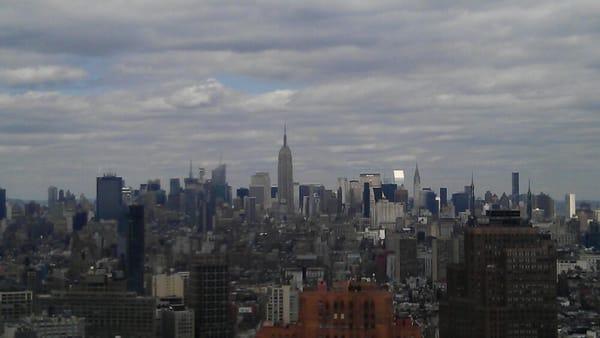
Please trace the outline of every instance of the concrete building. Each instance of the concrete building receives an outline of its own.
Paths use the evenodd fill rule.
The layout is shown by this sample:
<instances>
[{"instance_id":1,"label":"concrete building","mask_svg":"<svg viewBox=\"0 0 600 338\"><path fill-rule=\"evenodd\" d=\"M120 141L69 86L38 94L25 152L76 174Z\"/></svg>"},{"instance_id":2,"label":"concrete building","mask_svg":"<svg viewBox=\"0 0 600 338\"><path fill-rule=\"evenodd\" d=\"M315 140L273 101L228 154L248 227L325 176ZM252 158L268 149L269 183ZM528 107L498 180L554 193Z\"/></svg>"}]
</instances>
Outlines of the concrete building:
<instances>
[{"instance_id":1,"label":"concrete building","mask_svg":"<svg viewBox=\"0 0 600 338\"><path fill-rule=\"evenodd\" d=\"M414 277L418 276L417 244L417 239L413 238L405 237L405 235L397 233L393 233L385 237L386 248L394 252L395 271L394 280L396 282L400 282L409 277Z\"/></svg>"},{"instance_id":2,"label":"concrete building","mask_svg":"<svg viewBox=\"0 0 600 338\"><path fill-rule=\"evenodd\" d=\"M15 337L24 337L49 338L60 338L64 337L75 338L86 338L85 327L85 319L73 316L43 316L33 316L27 317L10 326L8 330L5 330L4 338ZM15 332L11 336L11 332Z\"/></svg>"},{"instance_id":3,"label":"concrete building","mask_svg":"<svg viewBox=\"0 0 600 338\"><path fill-rule=\"evenodd\" d=\"M176 297L184 299L185 295L185 285L189 277L189 272L176 272L178 273L164 274L158 274L152 276L152 295L157 298Z\"/></svg>"},{"instance_id":4,"label":"concrete building","mask_svg":"<svg viewBox=\"0 0 600 338\"><path fill-rule=\"evenodd\" d=\"M250 190L250 197L257 197L257 202L261 204L264 209L271 209L271 181L268 172L258 172L252 176L249 188ZM259 191L262 187L262 192Z\"/></svg>"},{"instance_id":5,"label":"concrete building","mask_svg":"<svg viewBox=\"0 0 600 338\"><path fill-rule=\"evenodd\" d=\"M377 227L382 227L391 228L395 227L396 222L398 218L404 217L404 205L400 203L391 202L385 199L382 199L375 203L374 207L371 213L371 225Z\"/></svg>"},{"instance_id":6,"label":"concrete building","mask_svg":"<svg viewBox=\"0 0 600 338\"><path fill-rule=\"evenodd\" d=\"M288 285L283 285L281 286L272 286L268 288L267 292L269 299L266 308L266 320L276 325L286 325L297 322L298 318L299 298L299 291L294 286Z\"/></svg>"},{"instance_id":7,"label":"concrete building","mask_svg":"<svg viewBox=\"0 0 600 338\"><path fill-rule=\"evenodd\" d=\"M156 331L155 324L155 298L139 296L132 292L100 290L70 290L68 291L55 291L47 295L39 295L37 299L40 309L46 311L51 315L56 314L70 313L75 316L85 318L86 330L86 337L99 338L120 336L124 337L141 338L153 337Z\"/></svg>"},{"instance_id":8,"label":"concrete building","mask_svg":"<svg viewBox=\"0 0 600 338\"><path fill-rule=\"evenodd\" d=\"M167 308L159 310L161 323L160 337L165 338L195 338L195 326L194 311L185 307L184 305L180 304L178 305L172 305Z\"/></svg>"},{"instance_id":9,"label":"concrete building","mask_svg":"<svg viewBox=\"0 0 600 338\"><path fill-rule=\"evenodd\" d=\"M32 291L22 290L7 290L5 291L0 291L0 314L2 321L14 321L30 315L33 309L33 295Z\"/></svg>"}]
</instances>

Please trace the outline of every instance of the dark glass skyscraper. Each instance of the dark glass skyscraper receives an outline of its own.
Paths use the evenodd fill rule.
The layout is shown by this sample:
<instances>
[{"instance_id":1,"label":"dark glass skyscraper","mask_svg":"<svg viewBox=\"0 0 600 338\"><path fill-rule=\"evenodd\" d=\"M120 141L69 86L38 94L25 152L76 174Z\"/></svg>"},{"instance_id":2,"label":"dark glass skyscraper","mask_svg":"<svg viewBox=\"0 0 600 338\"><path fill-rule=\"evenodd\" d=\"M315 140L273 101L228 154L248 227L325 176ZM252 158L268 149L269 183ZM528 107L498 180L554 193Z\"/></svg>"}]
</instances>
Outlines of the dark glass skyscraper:
<instances>
[{"instance_id":1,"label":"dark glass skyscraper","mask_svg":"<svg viewBox=\"0 0 600 338\"><path fill-rule=\"evenodd\" d=\"M468 337L557 337L556 268L556 249L549 235L540 233L522 221L518 210L490 211L488 224L467 228L465 232L464 247L465 264L453 265L448 271L447 297L440 304L440 336L457 338Z\"/></svg>"},{"instance_id":2,"label":"dark glass skyscraper","mask_svg":"<svg viewBox=\"0 0 600 338\"><path fill-rule=\"evenodd\" d=\"M197 338L228 338L232 337L232 325L229 313L229 280L228 265L225 257L213 254L196 255L192 260L189 286L190 290L189 295L186 300L194 311L196 335Z\"/></svg>"},{"instance_id":3,"label":"dark glass skyscraper","mask_svg":"<svg viewBox=\"0 0 600 338\"><path fill-rule=\"evenodd\" d=\"M447 206L448 202L447 197L447 189L448 188L442 187L440 189L440 205L442 208Z\"/></svg>"},{"instance_id":4,"label":"dark glass skyscraper","mask_svg":"<svg viewBox=\"0 0 600 338\"><path fill-rule=\"evenodd\" d=\"M123 211L122 192L123 182L122 178L112 174L107 174L102 177L97 177L96 215L96 219L101 220L118 220L122 215Z\"/></svg>"},{"instance_id":5,"label":"dark glass skyscraper","mask_svg":"<svg viewBox=\"0 0 600 338\"><path fill-rule=\"evenodd\" d=\"M133 291L143 295L144 289L144 280L145 238L144 207L141 205L129 205L127 237L126 242L126 258L127 280L127 287L128 291Z\"/></svg>"},{"instance_id":6,"label":"dark glass skyscraper","mask_svg":"<svg viewBox=\"0 0 600 338\"><path fill-rule=\"evenodd\" d=\"M370 186L368 182L365 182L363 188L363 217L365 218L369 218L370 216Z\"/></svg>"},{"instance_id":7,"label":"dark glass skyscraper","mask_svg":"<svg viewBox=\"0 0 600 338\"><path fill-rule=\"evenodd\" d=\"M0 220L5 219L7 215L6 206L6 190L2 188L0 188Z\"/></svg>"},{"instance_id":8,"label":"dark glass skyscraper","mask_svg":"<svg viewBox=\"0 0 600 338\"><path fill-rule=\"evenodd\" d=\"M461 212L463 212L469 209L469 196L467 193L461 192L460 193L456 193L452 194L452 202L455 208L455 214L457 215Z\"/></svg>"},{"instance_id":9,"label":"dark glass skyscraper","mask_svg":"<svg viewBox=\"0 0 600 338\"><path fill-rule=\"evenodd\" d=\"M512 192L511 199L513 203L514 206L519 204L519 193L520 195L519 187L519 172L513 172L512 175Z\"/></svg>"}]
</instances>

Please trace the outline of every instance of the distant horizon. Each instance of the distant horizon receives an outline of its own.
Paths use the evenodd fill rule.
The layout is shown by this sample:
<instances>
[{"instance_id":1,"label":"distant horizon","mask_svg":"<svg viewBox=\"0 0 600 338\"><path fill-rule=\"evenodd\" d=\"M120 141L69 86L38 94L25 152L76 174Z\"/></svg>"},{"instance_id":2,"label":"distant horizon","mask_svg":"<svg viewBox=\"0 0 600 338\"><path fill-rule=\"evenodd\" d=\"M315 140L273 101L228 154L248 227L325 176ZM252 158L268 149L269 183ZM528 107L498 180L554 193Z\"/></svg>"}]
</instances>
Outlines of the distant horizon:
<instances>
[{"instance_id":1,"label":"distant horizon","mask_svg":"<svg viewBox=\"0 0 600 338\"><path fill-rule=\"evenodd\" d=\"M56 184L49 184L41 191L39 197L31 198L11 194L13 193L0 184L0 188L7 189L7 199L12 199L26 201L43 201L47 199L47 187L54 186L65 191L69 190L78 197L82 193L89 199L95 199L96 193L95 188L96 178L105 174L102 174L94 177L91 181L94 187L93 191L87 193ZM148 180L159 179L161 184L161 189L169 192L169 180L172 178L180 178L183 185L183 179L189 175L162 177L152 177L144 179L136 178L134 184L130 179L111 168L111 174L124 178L124 184L134 189L139 189L140 184L146 184ZM361 173L377 173L381 175L382 179L393 179L390 175L385 173L381 170L373 169L365 169L351 176L337 176L334 183L328 184L316 181L302 181L294 180L295 183L304 184L319 184L325 186L325 188L335 190L337 187L337 178L345 177L349 180L358 179ZM434 186L427 184L427 179L423 176L423 172L428 172L427 168L423 168L420 164L419 169L422 179L421 188L430 188L439 195L439 188L447 187L449 198L453 193L464 192L464 186L470 185L470 175L466 177L463 185L455 188L445 185ZM557 202L564 202L565 195L573 192L576 196L577 203L582 202L599 202L600 198L585 198L572 191L566 192L561 195L556 196L543 189L535 189L536 187L532 179L532 193L537 194L543 193L547 194ZM476 197L483 198L486 191L490 191L500 197L504 192L510 197L512 188L511 181L507 182L508 189L502 191L489 188L482 188L482 183L478 179L477 173L475 173L475 179ZM256 171L249 175L247 179L248 183L235 185L231 183L229 172L230 167L226 162L222 162L227 168L226 174L228 182L232 189L232 194L235 194L236 189L242 187L249 187L250 180L250 176L257 172L268 172L272 183L272 187L277 187L277 175L267 170ZM409 196L412 197L412 193L414 169L407 170L403 169L405 174L404 181L404 186L409 192ZM208 167L194 166L194 177L197 177L199 168L205 168L205 179L210 179L212 167ZM520 195L525 195L527 192L527 179L523 179L522 173L520 171ZM512 170L509 174L510 181L512 172ZM238 178L233 181L240 181ZM389 169L391 174L393 169ZM298 175L295 171L293 175Z\"/></svg>"},{"instance_id":2,"label":"distant horizon","mask_svg":"<svg viewBox=\"0 0 600 338\"><path fill-rule=\"evenodd\" d=\"M570 191L582 199L600 199L600 127L598 90L600 86L598 8L596 1L503 1L454 3L333 1L210 3L147 1L132 4L59 1L35 3L13 2L0 15L0 112L0 184L17 197L43 197L49 184L90 195L95 191L94 177L110 167L134 186L151 177L185 176L189 159L210 169L222 158L229 168L231 186L244 186L255 171L268 171L274 182L284 123L288 128L289 143L293 154L295 180L334 186L337 176L351 176L368 167L378 170L406 169L409 186L416 161L422 166L423 185L459 191L474 171L479 191L511 192L510 172L520 171L523 189L530 178L535 192L544 191L559 200Z\"/></svg>"}]
</instances>

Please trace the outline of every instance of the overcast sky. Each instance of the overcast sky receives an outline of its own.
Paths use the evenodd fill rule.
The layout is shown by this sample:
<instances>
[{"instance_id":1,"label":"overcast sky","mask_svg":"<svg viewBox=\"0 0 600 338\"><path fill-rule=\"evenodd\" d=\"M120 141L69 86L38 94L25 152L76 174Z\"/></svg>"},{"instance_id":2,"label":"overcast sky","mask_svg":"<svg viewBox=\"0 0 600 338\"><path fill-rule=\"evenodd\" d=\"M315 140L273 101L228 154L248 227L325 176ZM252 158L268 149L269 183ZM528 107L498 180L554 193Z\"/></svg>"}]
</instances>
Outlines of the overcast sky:
<instances>
[{"instance_id":1,"label":"overcast sky","mask_svg":"<svg viewBox=\"0 0 600 338\"><path fill-rule=\"evenodd\" d=\"M488 188L500 194L510 191L511 171L520 171L522 191L531 178L534 192L544 191L561 200L566 192L576 192L578 199L600 199L600 0L499 1L204 1L12 1L0 3L0 184L11 198L43 199L50 184L95 198L95 176L110 169L125 177L127 185L136 186L150 178L161 178L165 187L169 177L186 176L189 160L210 170L222 159L228 166L228 179L234 187L248 184L251 173L268 170L276 183L276 157L282 141L283 123L287 122L296 181L334 186L337 176L355 177L362 171L381 171L390 177L392 168L405 168L410 181L417 160L424 187L448 186L451 192L463 189L474 170L479 196Z\"/></svg>"}]
</instances>

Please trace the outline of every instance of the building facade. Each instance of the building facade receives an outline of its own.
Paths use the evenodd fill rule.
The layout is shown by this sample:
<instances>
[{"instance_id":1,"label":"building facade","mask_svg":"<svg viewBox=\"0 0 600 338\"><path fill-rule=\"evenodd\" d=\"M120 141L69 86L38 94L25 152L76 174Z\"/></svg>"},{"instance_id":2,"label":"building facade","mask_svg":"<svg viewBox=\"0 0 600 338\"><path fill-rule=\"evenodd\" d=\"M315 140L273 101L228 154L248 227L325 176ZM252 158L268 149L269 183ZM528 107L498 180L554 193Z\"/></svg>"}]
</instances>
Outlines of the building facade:
<instances>
[{"instance_id":1,"label":"building facade","mask_svg":"<svg viewBox=\"0 0 600 338\"><path fill-rule=\"evenodd\" d=\"M194 256L191 265L189 289L189 296L185 299L190 308L194 310L195 319L196 338L228 338L232 336L232 325L230 317L229 294L229 280L228 265L225 256L207 254Z\"/></svg>"},{"instance_id":2,"label":"building facade","mask_svg":"<svg viewBox=\"0 0 600 338\"><path fill-rule=\"evenodd\" d=\"M122 192L123 182L122 178L112 174L107 174L102 177L97 177L96 215L96 219L101 220L118 220L122 215L123 209Z\"/></svg>"},{"instance_id":3,"label":"building facade","mask_svg":"<svg viewBox=\"0 0 600 338\"><path fill-rule=\"evenodd\" d=\"M298 324L283 326L263 326L257 334L256 338L289 338L340 337L396 338L421 337L420 328L410 321L400 320L394 317L392 302L392 294L371 284L343 282L329 290L322 284L315 290L301 292L300 298L300 311Z\"/></svg>"},{"instance_id":4,"label":"building facade","mask_svg":"<svg viewBox=\"0 0 600 338\"><path fill-rule=\"evenodd\" d=\"M466 229L464 242L465 258L464 264L454 265L448 270L448 285L447 298L440 303L440 336L452 338L471 337L505 337L510 338L557 337L556 272L556 250L553 242L547 235L541 234L535 229L522 223L519 211L498 211L490 217L488 224Z\"/></svg>"}]
</instances>

